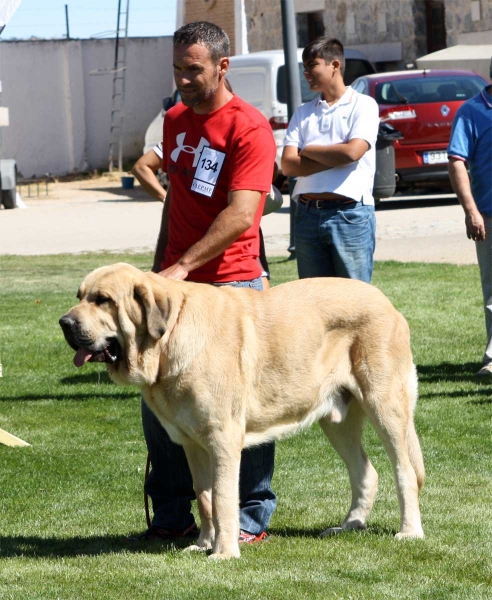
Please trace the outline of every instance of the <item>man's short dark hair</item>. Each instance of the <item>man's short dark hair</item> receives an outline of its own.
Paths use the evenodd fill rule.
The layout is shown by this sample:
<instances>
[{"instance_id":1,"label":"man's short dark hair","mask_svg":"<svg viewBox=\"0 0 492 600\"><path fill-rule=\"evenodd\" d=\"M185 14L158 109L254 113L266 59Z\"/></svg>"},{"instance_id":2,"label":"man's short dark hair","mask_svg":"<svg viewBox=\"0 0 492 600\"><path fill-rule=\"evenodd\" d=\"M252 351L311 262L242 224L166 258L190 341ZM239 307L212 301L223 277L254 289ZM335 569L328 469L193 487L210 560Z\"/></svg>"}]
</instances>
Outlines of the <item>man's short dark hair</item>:
<instances>
[{"instance_id":1,"label":"man's short dark hair","mask_svg":"<svg viewBox=\"0 0 492 600\"><path fill-rule=\"evenodd\" d=\"M173 45L188 45L197 44L202 45L208 48L212 61L217 64L222 57L229 57L230 53L230 41L225 31L216 25L212 23L204 21L195 21L187 24L178 29L174 34L173 39Z\"/></svg>"},{"instance_id":2,"label":"man's short dark hair","mask_svg":"<svg viewBox=\"0 0 492 600\"><path fill-rule=\"evenodd\" d=\"M324 36L316 39L308 44L303 50L302 57L303 62L306 63L315 58L321 58L329 63L336 59L340 62L342 75L343 75L345 68L344 46L337 38L329 38Z\"/></svg>"}]
</instances>

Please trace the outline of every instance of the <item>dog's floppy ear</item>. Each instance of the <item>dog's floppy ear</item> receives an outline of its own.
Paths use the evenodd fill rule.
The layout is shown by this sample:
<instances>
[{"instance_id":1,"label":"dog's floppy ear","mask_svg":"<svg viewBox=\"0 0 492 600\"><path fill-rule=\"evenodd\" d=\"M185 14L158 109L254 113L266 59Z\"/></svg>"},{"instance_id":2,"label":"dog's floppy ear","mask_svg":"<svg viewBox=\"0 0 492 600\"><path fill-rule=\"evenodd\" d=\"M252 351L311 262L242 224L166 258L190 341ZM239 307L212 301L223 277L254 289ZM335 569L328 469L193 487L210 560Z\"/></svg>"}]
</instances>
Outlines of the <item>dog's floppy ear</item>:
<instances>
[{"instance_id":1,"label":"dog's floppy ear","mask_svg":"<svg viewBox=\"0 0 492 600\"><path fill-rule=\"evenodd\" d=\"M156 302L156 298L153 290L151 286L148 282L142 282L134 286L134 297L140 302L144 309L147 323L147 328L150 335L154 340L160 339L166 331L167 325L167 321L169 314L169 302Z\"/></svg>"}]
</instances>

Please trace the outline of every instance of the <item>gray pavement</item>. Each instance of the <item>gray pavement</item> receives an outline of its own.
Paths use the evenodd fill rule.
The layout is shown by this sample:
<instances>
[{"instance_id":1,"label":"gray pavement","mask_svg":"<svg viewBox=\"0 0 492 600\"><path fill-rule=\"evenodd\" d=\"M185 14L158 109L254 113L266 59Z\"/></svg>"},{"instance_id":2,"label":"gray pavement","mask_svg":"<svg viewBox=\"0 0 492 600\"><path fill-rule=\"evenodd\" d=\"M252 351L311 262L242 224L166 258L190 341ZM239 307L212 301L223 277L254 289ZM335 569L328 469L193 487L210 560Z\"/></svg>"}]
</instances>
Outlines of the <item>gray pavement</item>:
<instances>
[{"instance_id":1,"label":"gray pavement","mask_svg":"<svg viewBox=\"0 0 492 600\"><path fill-rule=\"evenodd\" d=\"M151 200L137 184L134 190L123 190L119 179L101 177L89 180L50 184L47 196L44 188L40 188L40 195L28 197L28 188L21 187L20 192L27 209L0 210L0 255L25 255L75 253L103 250L114 251L152 251L158 234L162 207L161 203ZM450 194L445 199L441 196L428 197L425 203L415 198L401 198L383 201L382 209L376 212L377 232L376 260L395 260L405 262L436 262L462 264L476 264L474 244L466 238L463 211ZM289 213L289 198L284 196L284 205L279 211L263 218L262 226L268 256L288 255L290 218ZM38 193L34 187L30 194Z\"/></svg>"}]
</instances>

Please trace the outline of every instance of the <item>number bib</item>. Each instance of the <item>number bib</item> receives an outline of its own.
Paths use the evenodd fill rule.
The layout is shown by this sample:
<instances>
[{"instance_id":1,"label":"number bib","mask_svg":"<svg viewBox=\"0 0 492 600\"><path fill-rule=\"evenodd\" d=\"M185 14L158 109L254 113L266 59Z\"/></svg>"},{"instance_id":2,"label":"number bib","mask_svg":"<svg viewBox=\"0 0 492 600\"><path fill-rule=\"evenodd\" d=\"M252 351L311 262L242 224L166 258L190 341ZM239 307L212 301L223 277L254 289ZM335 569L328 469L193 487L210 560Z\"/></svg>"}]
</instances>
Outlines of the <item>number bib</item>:
<instances>
[{"instance_id":1,"label":"number bib","mask_svg":"<svg viewBox=\"0 0 492 600\"><path fill-rule=\"evenodd\" d=\"M213 195L226 154L222 152L213 149L207 146L203 148L201 152L193 181L191 185L191 190L209 197Z\"/></svg>"}]
</instances>

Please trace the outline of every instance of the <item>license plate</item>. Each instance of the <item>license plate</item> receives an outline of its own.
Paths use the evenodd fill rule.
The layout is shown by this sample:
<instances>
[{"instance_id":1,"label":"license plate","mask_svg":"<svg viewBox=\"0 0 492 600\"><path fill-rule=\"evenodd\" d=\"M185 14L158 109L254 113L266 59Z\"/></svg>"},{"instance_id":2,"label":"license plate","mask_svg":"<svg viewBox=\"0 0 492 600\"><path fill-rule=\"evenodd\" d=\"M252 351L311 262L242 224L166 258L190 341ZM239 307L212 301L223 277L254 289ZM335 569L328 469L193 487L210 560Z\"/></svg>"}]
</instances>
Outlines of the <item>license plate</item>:
<instances>
[{"instance_id":1,"label":"license plate","mask_svg":"<svg viewBox=\"0 0 492 600\"><path fill-rule=\"evenodd\" d=\"M423 152L423 162L426 164L434 164L447 163L448 161L447 150L442 150L440 151L427 151Z\"/></svg>"}]
</instances>

